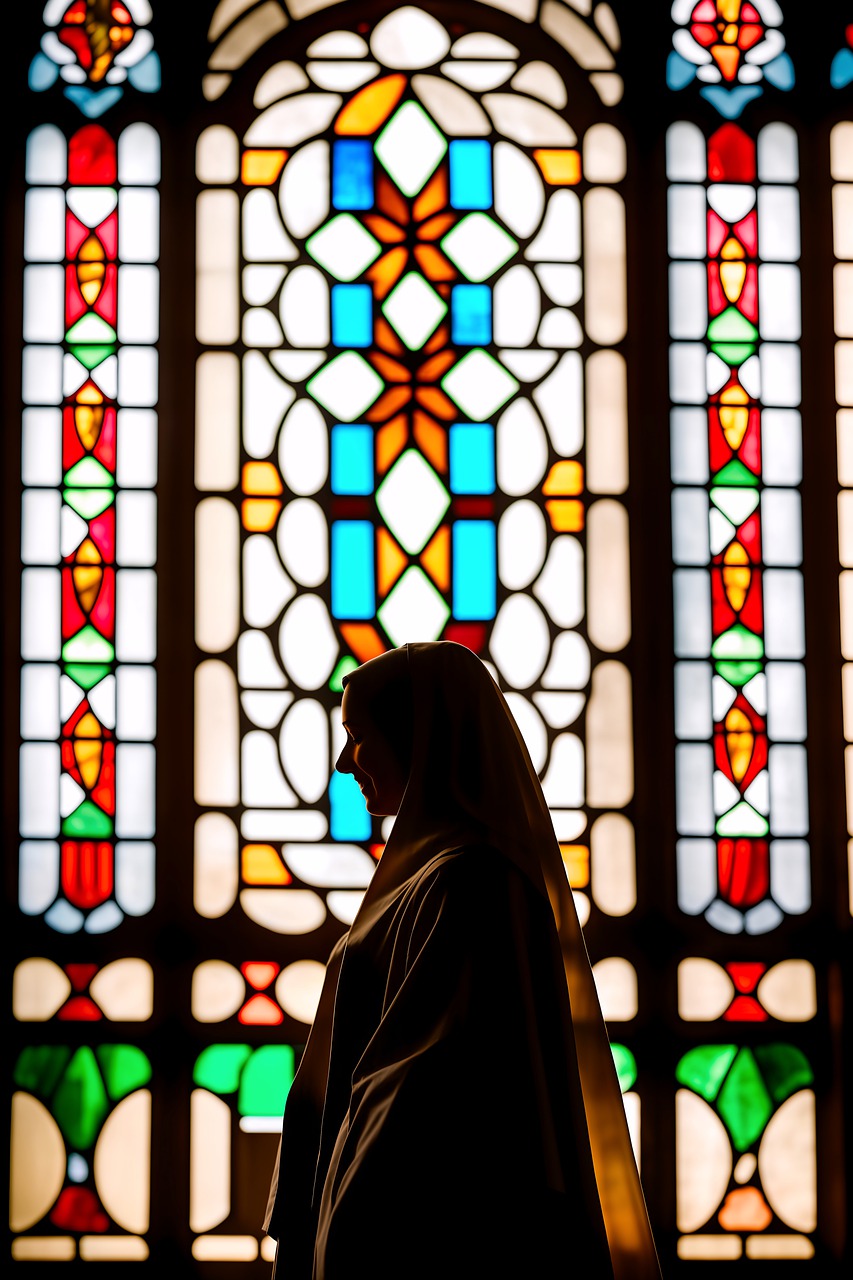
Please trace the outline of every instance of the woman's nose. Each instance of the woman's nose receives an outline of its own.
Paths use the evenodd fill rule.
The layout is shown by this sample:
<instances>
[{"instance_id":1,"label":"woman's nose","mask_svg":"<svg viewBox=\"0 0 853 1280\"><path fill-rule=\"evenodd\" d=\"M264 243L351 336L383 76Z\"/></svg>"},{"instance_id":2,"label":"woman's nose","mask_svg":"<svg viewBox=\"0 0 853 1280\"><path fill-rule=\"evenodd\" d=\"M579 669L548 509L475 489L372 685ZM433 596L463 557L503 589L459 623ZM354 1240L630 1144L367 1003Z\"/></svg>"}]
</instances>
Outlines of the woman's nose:
<instances>
[{"instance_id":1,"label":"woman's nose","mask_svg":"<svg viewBox=\"0 0 853 1280\"><path fill-rule=\"evenodd\" d=\"M338 757L335 763L335 771L342 773L352 773L353 771L349 758L349 746L345 745Z\"/></svg>"}]
</instances>

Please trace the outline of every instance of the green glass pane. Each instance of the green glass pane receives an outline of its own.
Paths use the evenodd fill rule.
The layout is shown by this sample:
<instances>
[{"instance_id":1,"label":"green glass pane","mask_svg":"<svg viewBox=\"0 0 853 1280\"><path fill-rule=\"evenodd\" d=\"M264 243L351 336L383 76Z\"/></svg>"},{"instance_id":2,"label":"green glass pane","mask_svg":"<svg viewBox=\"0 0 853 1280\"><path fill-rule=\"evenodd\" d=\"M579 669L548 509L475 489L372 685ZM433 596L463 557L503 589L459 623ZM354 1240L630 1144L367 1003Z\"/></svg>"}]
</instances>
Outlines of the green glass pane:
<instances>
[{"instance_id":1,"label":"green glass pane","mask_svg":"<svg viewBox=\"0 0 853 1280\"><path fill-rule=\"evenodd\" d=\"M109 507L114 502L114 494L111 489L98 488L94 489L63 489L63 501L80 515L86 521L93 519Z\"/></svg>"},{"instance_id":2,"label":"green glass pane","mask_svg":"<svg viewBox=\"0 0 853 1280\"><path fill-rule=\"evenodd\" d=\"M715 670L723 679L736 688L741 688L757 674L762 671L762 662L727 662L723 661L715 663Z\"/></svg>"},{"instance_id":3,"label":"green glass pane","mask_svg":"<svg viewBox=\"0 0 853 1280\"><path fill-rule=\"evenodd\" d=\"M752 632L741 623L736 623L714 641L711 649L712 657L716 659L754 660L763 658L764 654L763 643L761 637Z\"/></svg>"},{"instance_id":4,"label":"green glass pane","mask_svg":"<svg viewBox=\"0 0 853 1280\"><path fill-rule=\"evenodd\" d=\"M713 478L714 484L724 486L757 486L758 478L755 473L749 470L739 458L732 458Z\"/></svg>"},{"instance_id":5,"label":"green glass pane","mask_svg":"<svg viewBox=\"0 0 853 1280\"><path fill-rule=\"evenodd\" d=\"M740 1151L744 1151L755 1142L763 1130L773 1111L773 1105L752 1052L747 1048L741 1048L720 1092L717 1101L717 1107L729 1130L734 1146Z\"/></svg>"},{"instance_id":6,"label":"green glass pane","mask_svg":"<svg viewBox=\"0 0 853 1280\"><path fill-rule=\"evenodd\" d=\"M71 1056L71 1050L65 1046L30 1046L23 1050L17 1060L14 1075L15 1084L21 1088L37 1094L44 1099L49 1099Z\"/></svg>"},{"instance_id":7,"label":"green glass pane","mask_svg":"<svg viewBox=\"0 0 853 1280\"><path fill-rule=\"evenodd\" d=\"M100 808L90 800L86 799L71 813L62 822L62 834L74 838L107 838L113 834L113 823L110 817Z\"/></svg>"},{"instance_id":8,"label":"green glass pane","mask_svg":"<svg viewBox=\"0 0 853 1280\"><path fill-rule=\"evenodd\" d=\"M756 345L745 343L740 344L732 343L711 343L711 350L730 367L737 367L746 361L756 350Z\"/></svg>"},{"instance_id":9,"label":"green glass pane","mask_svg":"<svg viewBox=\"0 0 853 1280\"><path fill-rule=\"evenodd\" d=\"M295 1055L291 1046L262 1046L252 1054L240 1079L238 1099L238 1112L245 1116L278 1116L282 1114L287 1096L293 1080L295 1065Z\"/></svg>"},{"instance_id":10,"label":"green glass pane","mask_svg":"<svg viewBox=\"0 0 853 1280\"><path fill-rule=\"evenodd\" d=\"M712 343L756 343L758 339L758 329L732 304L724 311L713 319L707 329L708 340Z\"/></svg>"},{"instance_id":11,"label":"green glass pane","mask_svg":"<svg viewBox=\"0 0 853 1280\"><path fill-rule=\"evenodd\" d=\"M699 1094L708 1102L713 1102L719 1090L723 1079L737 1052L736 1045L702 1045L688 1052L679 1062L676 1069L676 1078L681 1083Z\"/></svg>"},{"instance_id":12,"label":"green glass pane","mask_svg":"<svg viewBox=\"0 0 853 1280\"><path fill-rule=\"evenodd\" d=\"M798 1048L789 1044L781 1043L759 1047L752 1050L760 1067L764 1080L777 1106L798 1089L809 1086L813 1081L813 1073L805 1056Z\"/></svg>"},{"instance_id":13,"label":"green glass pane","mask_svg":"<svg viewBox=\"0 0 853 1280\"><path fill-rule=\"evenodd\" d=\"M722 837L734 837L738 836L759 837L767 836L770 828L765 817L760 814L746 801L742 800L719 818L716 824L716 833Z\"/></svg>"},{"instance_id":14,"label":"green glass pane","mask_svg":"<svg viewBox=\"0 0 853 1280\"><path fill-rule=\"evenodd\" d=\"M67 662L103 664L112 662L116 654L113 645L100 634L92 624L87 624L74 636L69 638L62 646L62 660Z\"/></svg>"},{"instance_id":15,"label":"green glass pane","mask_svg":"<svg viewBox=\"0 0 853 1280\"><path fill-rule=\"evenodd\" d=\"M62 1131L71 1146L85 1150L92 1145L109 1110L109 1101L94 1053L87 1045L76 1050L53 1096L53 1112Z\"/></svg>"},{"instance_id":16,"label":"green glass pane","mask_svg":"<svg viewBox=\"0 0 853 1280\"><path fill-rule=\"evenodd\" d=\"M96 1051L97 1057L102 1069L110 1098L114 1101L118 1101L133 1091L147 1084L151 1078L151 1066L145 1054L135 1046L125 1045L109 1045L99 1047Z\"/></svg>"},{"instance_id":17,"label":"green glass pane","mask_svg":"<svg viewBox=\"0 0 853 1280\"><path fill-rule=\"evenodd\" d=\"M86 368L91 371L109 357L114 354L115 346L82 344L69 347L70 353Z\"/></svg>"},{"instance_id":18,"label":"green glass pane","mask_svg":"<svg viewBox=\"0 0 853 1280\"><path fill-rule=\"evenodd\" d=\"M624 1094L633 1086L637 1077L637 1070L636 1061L632 1052L626 1046L616 1043L611 1043L611 1050L619 1081L621 1090Z\"/></svg>"},{"instance_id":19,"label":"green glass pane","mask_svg":"<svg viewBox=\"0 0 853 1280\"><path fill-rule=\"evenodd\" d=\"M194 1083L198 1086L206 1088L219 1095L235 1092L238 1087L242 1070L252 1051L250 1045L213 1045L202 1052L196 1060L193 1076Z\"/></svg>"},{"instance_id":20,"label":"green glass pane","mask_svg":"<svg viewBox=\"0 0 853 1280\"><path fill-rule=\"evenodd\" d=\"M358 661L351 655L346 655L340 659L333 672L329 682L329 688L334 692L341 693L343 688L343 678L358 667Z\"/></svg>"},{"instance_id":21,"label":"green glass pane","mask_svg":"<svg viewBox=\"0 0 853 1280\"><path fill-rule=\"evenodd\" d=\"M67 486L75 488L93 488L112 487L114 483L114 478L107 468L95 458L90 455L81 459L65 473L64 482Z\"/></svg>"},{"instance_id":22,"label":"green glass pane","mask_svg":"<svg viewBox=\"0 0 853 1280\"><path fill-rule=\"evenodd\" d=\"M68 676L83 690L91 689L111 672L111 667L106 664L93 663L89 664L79 663L72 663L64 665L64 673Z\"/></svg>"},{"instance_id":23,"label":"green glass pane","mask_svg":"<svg viewBox=\"0 0 853 1280\"><path fill-rule=\"evenodd\" d=\"M102 344L115 343L117 339L116 331L107 321L93 312L87 312L66 332L66 341L70 344Z\"/></svg>"}]
</instances>

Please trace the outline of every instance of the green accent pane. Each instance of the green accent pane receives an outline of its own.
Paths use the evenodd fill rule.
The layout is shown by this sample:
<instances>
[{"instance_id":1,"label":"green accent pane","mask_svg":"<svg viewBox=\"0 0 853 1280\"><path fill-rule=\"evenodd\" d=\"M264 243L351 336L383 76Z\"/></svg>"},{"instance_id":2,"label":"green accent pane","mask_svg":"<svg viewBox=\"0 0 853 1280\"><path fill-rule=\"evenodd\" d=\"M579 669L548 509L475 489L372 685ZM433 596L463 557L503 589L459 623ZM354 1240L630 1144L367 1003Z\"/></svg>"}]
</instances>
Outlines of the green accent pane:
<instances>
[{"instance_id":1,"label":"green accent pane","mask_svg":"<svg viewBox=\"0 0 853 1280\"><path fill-rule=\"evenodd\" d=\"M235 1092L239 1085L241 1072L252 1052L250 1045L232 1044L234 1045L213 1045L202 1052L196 1060L193 1076L194 1083L198 1086L206 1088L219 1095Z\"/></svg>"},{"instance_id":2,"label":"green accent pane","mask_svg":"<svg viewBox=\"0 0 853 1280\"><path fill-rule=\"evenodd\" d=\"M717 472L713 479L714 485L727 486L758 486L758 476L753 472L738 458L732 458L724 467Z\"/></svg>"},{"instance_id":3,"label":"green accent pane","mask_svg":"<svg viewBox=\"0 0 853 1280\"><path fill-rule=\"evenodd\" d=\"M343 678L358 667L358 661L351 655L346 655L340 659L333 672L329 682L329 688L334 692L341 693L343 688Z\"/></svg>"},{"instance_id":4,"label":"green accent pane","mask_svg":"<svg viewBox=\"0 0 853 1280\"><path fill-rule=\"evenodd\" d=\"M737 689L743 687L748 681L761 672L763 663L759 662L730 662L722 661L715 664L716 673Z\"/></svg>"},{"instance_id":5,"label":"green accent pane","mask_svg":"<svg viewBox=\"0 0 853 1280\"><path fill-rule=\"evenodd\" d=\"M679 1062L676 1069L676 1077L679 1082L696 1092L711 1104L719 1091L723 1079L737 1052L736 1045L704 1045L689 1051Z\"/></svg>"},{"instance_id":6,"label":"green accent pane","mask_svg":"<svg viewBox=\"0 0 853 1280\"><path fill-rule=\"evenodd\" d=\"M77 488L95 488L112 487L115 483L113 475L102 463L92 456L82 458L66 472L64 479L66 486Z\"/></svg>"},{"instance_id":7,"label":"green accent pane","mask_svg":"<svg viewBox=\"0 0 853 1280\"><path fill-rule=\"evenodd\" d=\"M21 1088L37 1094L44 1099L49 1099L71 1056L71 1051L67 1046L31 1046L24 1049L17 1059L14 1075L15 1084Z\"/></svg>"},{"instance_id":8,"label":"green accent pane","mask_svg":"<svg viewBox=\"0 0 853 1280\"><path fill-rule=\"evenodd\" d=\"M737 367L756 352L756 344L740 343L711 343L711 350L730 367Z\"/></svg>"},{"instance_id":9,"label":"green accent pane","mask_svg":"<svg viewBox=\"0 0 853 1280\"><path fill-rule=\"evenodd\" d=\"M82 690L88 691L108 675L111 671L111 666L106 664L92 663L73 663L64 665L64 673L72 679Z\"/></svg>"},{"instance_id":10,"label":"green accent pane","mask_svg":"<svg viewBox=\"0 0 853 1280\"><path fill-rule=\"evenodd\" d=\"M114 343L118 340L116 332L107 321L93 312L88 312L75 323L66 333L66 341L70 344L103 344Z\"/></svg>"},{"instance_id":11,"label":"green accent pane","mask_svg":"<svg viewBox=\"0 0 853 1280\"><path fill-rule=\"evenodd\" d=\"M722 837L735 837L739 836L756 837L765 837L769 831L768 821L750 805L745 800L741 800L717 820L716 827L716 833Z\"/></svg>"},{"instance_id":12,"label":"green accent pane","mask_svg":"<svg viewBox=\"0 0 853 1280\"><path fill-rule=\"evenodd\" d=\"M53 1112L66 1139L71 1146L80 1149L87 1149L92 1145L109 1110L109 1101L94 1053L91 1048L85 1046L77 1049L63 1076L53 1097Z\"/></svg>"},{"instance_id":13,"label":"green accent pane","mask_svg":"<svg viewBox=\"0 0 853 1280\"><path fill-rule=\"evenodd\" d=\"M295 1055L291 1046L263 1046L255 1050L240 1078L238 1101L238 1112L245 1116L281 1116L293 1078L295 1067Z\"/></svg>"},{"instance_id":14,"label":"green accent pane","mask_svg":"<svg viewBox=\"0 0 853 1280\"><path fill-rule=\"evenodd\" d=\"M150 1063L145 1054L135 1046L125 1045L107 1045L99 1047L96 1051L97 1058L101 1066L110 1098L116 1102L135 1090L145 1085L150 1081L152 1073Z\"/></svg>"},{"instance_id":15,"label":"green accent pane","mask_svg":"<svg viewBox=\"0 0 853 1280\"><path fill-rule=\"evenodd\" d=\"M99 345L79 344L69 347L70 353L86 368L91 371L114 353L115 345Z\"/></svg>"},{"instance_id":16,"label":"green accent pane","mask_svg":"<svg viewBox=\"0 0 853 1280\"><path fill-rule=\"evenodd\" d=\"M92 624L86 624L76 635L69 638L62 646L62 658L64 662L89 663L101 664L112 663L115 657L114 646L100 634Z\"/></svg>"},{"instance_id":17,"label":"green accent pane","mask_svg":"<svg viewBox=\"0 0 853 1280\"><path fill-rule=\"evenodd\" d=\"M114 502L114 493L111 489L98 488L94 489L63 489L63 500L86 521L93 519L109 507Z\"/></svg>"},{"instance_id":18,"label":"green accent pane","mask_svg":"<svg viewBox=\"0 0 853 1280\"><path fill-rule=\"evenodd\" d=\"M63 819L61 829L63 835L75 838L107 838L113 834L113 823L111 818L100 808L90 800L86 799L71 813Z\"/></svg>"},{"instance_id":19,"label":"green accent pane","mask_svg":"<svg viewBox=\"0 0 853 1280\"><path fill-rule=\"evenodd\" d=\"M625 1093L633 1086L637 1077L637 1070L636 1061L632 1052L626 1046L616 1043L611 1043L611 1050L619 1081L621 1092Z\"/></svg>"},{"instance_id":20,"label":"green accent pane","mask_svg":"<svg viewBox=\"0 0 853 1280\"><path fill-rule=\"evenodd\" d=\"M737 660L760 659L764 656L763 642L761 638L740 623L736 623L714 641L711 648L712 657L716 659L728 658Z\"/></svg>"},{"instance_id":21,"label":"green accent pane","mask_svg":"<svg viewBox=\"0 0 853 1280\"><path fill-rule=\"evenodd\" d=\"M758 339L758 330L734 305L730 305L727 309L714 318L709 325L707 330L708 340L712 343L756 343Z\"/></svg>"},{"instance_id":22,"label":"green accent pane","mask_svg":"<svg viewBox=\"0 0 853 1280\"><path fill-rule=\"evenodd\" d=\"M717 1107L730 1132L734 1146L740 1151L744 1151L755 1142L763 1130L773 1111L773 1104L763 1081L753 1054L749 1048L741 1048L720 1092L717 1102Z\"/></svg>"},{"instance_id":23,"label":"green accent pane","mask_svg":"<svg viewBox=\"0 0 853 1280\"><path fill-rule=\"evenodd\" d=\"M804 1054L796 1047L784 1042L752 1049L760 1068L765 1082L777 1106L797 1090L812 1084L814 1077L811 1068Z\"/></svg>"}]
</instances>

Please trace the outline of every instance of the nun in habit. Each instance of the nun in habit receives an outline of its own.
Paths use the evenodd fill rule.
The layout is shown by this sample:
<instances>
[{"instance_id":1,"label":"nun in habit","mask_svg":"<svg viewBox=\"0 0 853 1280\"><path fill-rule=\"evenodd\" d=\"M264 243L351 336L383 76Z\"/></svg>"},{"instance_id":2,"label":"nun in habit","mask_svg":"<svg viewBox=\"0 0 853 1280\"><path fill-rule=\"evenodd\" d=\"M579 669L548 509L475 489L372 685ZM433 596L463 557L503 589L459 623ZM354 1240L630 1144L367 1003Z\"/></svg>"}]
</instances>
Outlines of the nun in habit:
<instances>
[{"instance_id":1,"label":"nun in habit","mask_svg":"<svg viewBox=\"0 0 853 1280\"><path fill-rule=\"evenodd\" d=\"M356 777L370 813L397 817L353 924L332 949L314 1022L287 1101L264 1227L277 1242L275 1280L526 1280L574 1276L588 1280L659 1280L661 1275L607 1034L573 900L542 788L508 704L485 665L465 646L442 641L403 645L360 666L346 679L341 713L348 738L335 767Z\"/></svg>"}]
</instances>

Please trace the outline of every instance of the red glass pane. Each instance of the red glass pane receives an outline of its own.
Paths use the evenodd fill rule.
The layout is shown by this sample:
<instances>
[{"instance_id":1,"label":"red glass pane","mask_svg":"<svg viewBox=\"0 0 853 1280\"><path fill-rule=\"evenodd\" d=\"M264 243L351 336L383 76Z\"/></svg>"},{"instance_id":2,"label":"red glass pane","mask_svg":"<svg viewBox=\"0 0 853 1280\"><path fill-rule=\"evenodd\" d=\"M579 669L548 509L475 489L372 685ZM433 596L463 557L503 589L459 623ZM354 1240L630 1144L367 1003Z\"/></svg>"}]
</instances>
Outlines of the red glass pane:
<instances>
[{"instance_id":1,"label":"red glass pane","mask_svg":"<svg viewBox=\"0 0 853 1280\"><path fill-rule=\"evenodd\" d=\"M73 185L107 185L115 183L117 178L116 151L115 140L100 126L93 123L82 128L72 136L69 142L68 167L68 180Z\"/></svg>"},{"instance_id":2,"label":"red glass pane","mask_svg":"<svg viewBox=\"0 0 853 1280\"><path fill-rule=\"evenodd\" d=\"M711 181L720 182L753 182L756 175L755 142L736 125L732 123L726 123L711 136L708 143L708 176Z\"/></svg>"},{"instance_id":3,"label":"red glass pane","mask_svg":"<svg viewBox=\"0 0 853 1280\"><path fill-rule=\"evenodd\" d=\"M722 897L736 908L745 909L763 900L769 890L769 868L768 845L766 840L744 838L720 838L717 843L717 860L719 889Z\"/></svg>"},{"instance_id":4,"label":"red glass pane","mask_svg":"<svg viewBox=\"0 0 853 1280\"><path fill-rule=\"evenodd\" d=\"M70 998L60 1009L57 1016L59 1020L68 1021L97 1021L103 1019L103 1014L89 997L78 995Z\"/></svg>"},{"instance_id":5,"label":"red glass pane","mask_svg":"<svg viewBox=\"0 0 853 1280\"><path fill-rule=\"evenodd\" d=\"M482 653L486 638L486 626L483 624L452 622L446 626L443 636L444 639L464 645L478 655Z\"/></svg>"},{"instance_id":6,"label":"red glass pane","mask_svg":"<svg viewBox=\"0 0 853 1280\"><path fill-rule=\"evenodd\" d=\"M86 1187L78 1186L68 1186L63 1189L55 1206L50 1215L51 1221L60 1229L80 1232L106 1232L109 1228L109 1220L93 1192Z\"/></svg>"},{"instance_id":7,"label":"red glass pane","mask_svg":"<svg viewBox=\"0 0 853 1280\"><path fill-rule=\"evenodd\" d=\"M105 841L67 841L62 843L61 856L61 879L63 892L72 904L83 909L93 908L108 899L113 887L113 845Z\"/></svg>"}]
</instances>

